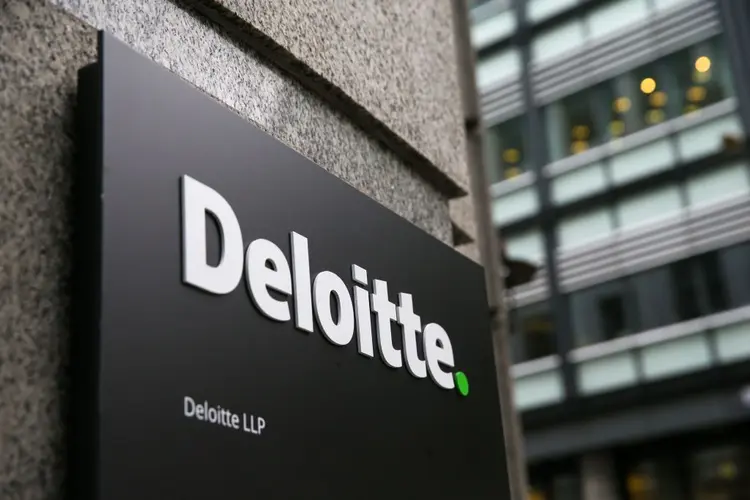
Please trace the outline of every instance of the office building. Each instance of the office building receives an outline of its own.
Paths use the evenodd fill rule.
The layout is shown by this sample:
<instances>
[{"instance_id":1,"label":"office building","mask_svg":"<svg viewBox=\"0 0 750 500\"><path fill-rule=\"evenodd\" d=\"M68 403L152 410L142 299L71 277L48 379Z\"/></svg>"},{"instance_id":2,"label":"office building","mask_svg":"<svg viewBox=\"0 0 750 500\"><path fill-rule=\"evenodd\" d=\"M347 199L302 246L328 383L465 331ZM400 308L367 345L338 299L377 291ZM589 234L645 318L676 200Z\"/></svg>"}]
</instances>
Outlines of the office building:
<instances>
[{"instance_id":1,"label":"office building","mask_svg":"<svg viewBox=\"0 0 750 500\"><path fill-rule=\"evenodd\" d=\"M204 0L13 0L0 2L0 341L0 500L63 498L64 486L72 481L66 453L71 438L66 419L70 405L68 367L81 365L81 358L70 358L69 341L87 333L70 326L71 235L80 232L80 222L70 214L72 176L83 167L73 156L83 139L76 134L77 71L97 60L97 31L101 29L180 77L249 123L253 124L439 240L451 245L457 232L470 241L473 231L453 219L449 201L467 193L466 143L456 62L453 41L453 11L450 2L349 2L318 0L313 2ZM198 114L194 120L218 147L227 129ZM108 153L139 168L159 169L165 166L138 164L138 147ZM167 146L179 152L186 140L167 116L161 128L174 134ZM163 142L131 124L132 134L150 147ZM216 465L228 459L219 440L217 451L200 456ZM271 192L269 198L283 214L290 201ZM159 472L150 494L168 498L157 483L170 479ZM212 166L222 163L207 149L199 158ZM144 100L132 99L132 109L143 109L154 97L144 96ZM256 159L246 155L235 165L238 172ZM133 198L134 209L148 207L149 198ZM153 418L155 422L181 415L178 411ZM318 193L321 206L331 206L331 200ZM132 241L132 248L143 253L142 241ZM164 377L175 377L165 361ZM259 401L247 401L247 408L263 406ZM85 480L95 483L98 478L94 470ZM298 432L279 425L277 433ZM247 475L254 472L253 464L244 464ZM268 213L246 214L263 220ZM158 265L146 258L143 266ZM166 328L164 335L178 334ZM97 310L98 297L90 307Z\"/></svg>"},{"instance_id":2,"label":"office building","mask_svg":"<svg viewBox=\"0 0 750 500\"><path fill-rule=\"evenodd\" d=\"M746 147L748 83L743 51L748 19L745 3L704 0L488 0L471 2L472 32L485 133L486 165L492 178L493 220L502 233L509 256L538 264L535 280L510 291L516 408L522 413L532 499L547 500L746 499L750 491L750 351L750 167Z\"/></svg>"}]
</instances>

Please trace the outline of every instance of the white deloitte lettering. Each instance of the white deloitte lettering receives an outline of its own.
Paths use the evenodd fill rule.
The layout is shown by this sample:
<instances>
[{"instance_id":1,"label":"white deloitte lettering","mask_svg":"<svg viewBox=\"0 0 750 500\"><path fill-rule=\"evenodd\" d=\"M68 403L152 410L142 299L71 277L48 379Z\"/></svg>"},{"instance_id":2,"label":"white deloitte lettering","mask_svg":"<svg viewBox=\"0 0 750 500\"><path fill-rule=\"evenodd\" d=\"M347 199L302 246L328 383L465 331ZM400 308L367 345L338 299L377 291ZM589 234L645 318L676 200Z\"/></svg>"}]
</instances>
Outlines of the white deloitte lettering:
<instances>
[{"instance_id":1,"label":"white deloitte lettering","mask_svg":"<svg viewBox=\"0 0 750 500\"><path fill-rule=\"evenodd\" d=\"M390 301L387 281L375 279L372 283L372 292L368 291L368 278L366 269L356 265L351 266L354 298L345 282L335 273L324 270L312 276L310 268L308 239L295 231L290 234L291 266L281 248L267 239L255 239L245 248L238 219L226 199L213 189L188 176L182 176L183 281L191 286L218 295L230 293L236 289L244 275L251 300L259 311L274 321L284 322L292 320L291 299L294 305L294 319L297 330L313 332L315 322L326 340L339 347L350 344L356 333L358 353L366 357L375 357L371 315L375 314L375 330L380 358L388 367L399 368L405 363L407 369L415 378L426 378L428 374L435 384L445 389L453 389L455 385L453 373L454 363L453 349L447 332L438 324L430 323L422 327L422 319L414 312L412 296L407 293L398 293L398 306ZM206 252L206 213L213 215L220 230L222 254L216 266L208 264ZM401 326L403 352L394 345L391 326L394 321ZM417 340L421 331L425 360L419 358Z\"/></svg>"}]
</instances>

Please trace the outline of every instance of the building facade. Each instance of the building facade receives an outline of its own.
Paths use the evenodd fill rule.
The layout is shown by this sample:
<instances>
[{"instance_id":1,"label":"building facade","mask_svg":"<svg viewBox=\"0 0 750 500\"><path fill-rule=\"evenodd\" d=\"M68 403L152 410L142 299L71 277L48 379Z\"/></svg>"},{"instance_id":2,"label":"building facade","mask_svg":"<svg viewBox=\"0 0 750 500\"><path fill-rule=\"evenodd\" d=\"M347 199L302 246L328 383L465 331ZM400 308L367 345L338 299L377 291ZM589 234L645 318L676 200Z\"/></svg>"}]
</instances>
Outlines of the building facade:
<instances>
[{"instance_id":1,"label":"building facade","mask_svg":"<svg viewBox=\"0 0 750 500\"><path fill-rule=\"evenodd\" d=\"M746 499L750 493L750 342L750 167L746 147L748 107L746 48L749 16L743 2L704 0L482 0L471 2L472 32L485 133L485 163L492 178L493 221L501 232L509 257L533 262L540 267L533 281L510 291L516 407L522 414L532 498L548 500Z\"/></svg>"},{"instance_id":2,"label":"building facade","mask_svg":"<svg viewBox=\"0 0 750 500\"><path fill-rule=\"evenodd\" d=\"M97 59L97 30L103 30L185 80L253 124L444 243L470 242L473 231L472 211L450 205L469 191L465 131L453 35L453 4L442 1L420 2L263 1L203 0L13 0L0 2L0 291L0 499L63 499L67 472L68 367L78 362L70 357L70 301L71 237L76 223L69 211L72 177L75 170L77 71Z\"/></svg>"}]
</instances>

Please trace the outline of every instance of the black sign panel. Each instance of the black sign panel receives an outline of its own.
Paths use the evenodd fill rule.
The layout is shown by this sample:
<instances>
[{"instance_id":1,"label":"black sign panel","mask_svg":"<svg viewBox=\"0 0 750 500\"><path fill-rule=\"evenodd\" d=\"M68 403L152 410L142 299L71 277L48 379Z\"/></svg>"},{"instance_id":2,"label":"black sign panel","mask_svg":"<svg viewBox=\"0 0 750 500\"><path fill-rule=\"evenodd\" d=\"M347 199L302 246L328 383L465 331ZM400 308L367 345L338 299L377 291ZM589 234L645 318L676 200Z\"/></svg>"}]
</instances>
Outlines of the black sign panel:
<instances>
[{"instance_id":1,"label":"black sign panel","mask_svg":"<svg viewBox=\"0 0 750 500\"><path fill-rule=\"evenodd\" d=\"M79 90L80 177L76 185L76 238L73 431L71 435L74 498L161 500L166 499L494 499L507 497L507 475L482 269L243 119L202 92L107 35L101 35L98 63L81 70Z\"/></svg>"}]
</instances>

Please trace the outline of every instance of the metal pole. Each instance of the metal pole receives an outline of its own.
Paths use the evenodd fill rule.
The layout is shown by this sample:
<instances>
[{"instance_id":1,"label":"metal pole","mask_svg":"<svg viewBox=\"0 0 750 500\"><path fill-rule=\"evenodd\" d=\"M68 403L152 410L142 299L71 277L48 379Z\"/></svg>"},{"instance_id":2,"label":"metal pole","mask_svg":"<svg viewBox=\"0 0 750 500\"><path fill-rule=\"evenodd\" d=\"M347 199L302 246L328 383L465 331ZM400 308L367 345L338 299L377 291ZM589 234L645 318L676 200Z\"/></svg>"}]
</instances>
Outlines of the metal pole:
<instances>
[{"instance_id":1,"label":"metal pole","mask_svg":"<svg viewBox=\"0 0 750 500\"><path fill-rule=\"evenodd\" d=\"M492 223L488 173L484 165L482 143L482 122L478 96L476 91L474 53L470 38L470 24L466 0L452 0L455 38L467 140L467 159L477 227L477 242L485 272L488 301L491 313L491 326L504 436L511 500L525 500L527 493L527 477L520 419L514 405L513 381L510 371L510 352L504 284L504 271L501 267L501 258L499 233Z\"/></svg>"}]
</instances>

